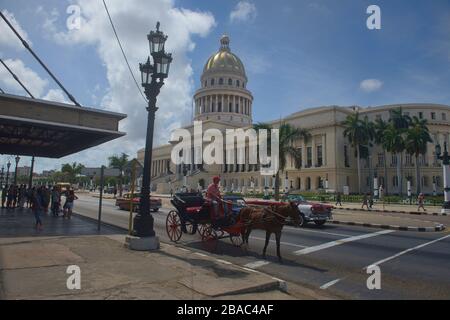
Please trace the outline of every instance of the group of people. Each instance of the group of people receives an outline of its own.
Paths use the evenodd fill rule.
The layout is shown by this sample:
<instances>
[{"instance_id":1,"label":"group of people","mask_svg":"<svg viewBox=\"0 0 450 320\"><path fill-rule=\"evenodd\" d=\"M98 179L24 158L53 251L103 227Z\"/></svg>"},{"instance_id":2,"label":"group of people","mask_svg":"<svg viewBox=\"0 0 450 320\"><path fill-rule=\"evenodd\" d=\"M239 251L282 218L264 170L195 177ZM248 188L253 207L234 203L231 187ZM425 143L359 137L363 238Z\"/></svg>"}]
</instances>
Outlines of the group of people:
<instances>
[{"instance_id":1,"label":"group of people","mask_svg":"<svg viewBox=\"0 0 450 320\"><path fill-rule=\"evenodd\" d=\"M48 213L50 208L53 217L58 217L62 210L64 218L71 219L74 201L78 199L75 194L73 189L62 191L59 186L37 186L29 188L25 185L5 185L2 189L2 194L1 198L2 204L2 208L6 208L11 210L17 208L24 209L26 203L26 208L31 208L32 211L35 217L35 225L36 229L41 230L43 228L41 216ZM62 196L65 196L65 201L63 206L61 208L61 200Z\"/></svg>"}]
</instances>

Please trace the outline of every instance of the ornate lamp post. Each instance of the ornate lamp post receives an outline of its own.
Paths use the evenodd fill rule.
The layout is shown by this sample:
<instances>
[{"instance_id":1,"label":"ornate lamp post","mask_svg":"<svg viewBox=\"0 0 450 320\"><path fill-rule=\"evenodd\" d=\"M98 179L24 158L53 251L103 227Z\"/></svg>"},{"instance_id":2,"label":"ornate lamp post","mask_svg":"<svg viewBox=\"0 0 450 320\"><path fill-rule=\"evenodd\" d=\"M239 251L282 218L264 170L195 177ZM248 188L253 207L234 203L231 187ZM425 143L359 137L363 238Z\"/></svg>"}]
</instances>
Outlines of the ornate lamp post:
<instances>
[{"instance_id":1,"label":"ornate lamp post","mask_svg":"<svg viewBox=\"0 0 450 320\"><path fill-rule=\"evenodd\" d=\"M148 114L146 140L144 160L143 177L140 202L139 207L139 212L134 219L134 226L133 235L142 238L144 241L129 243L131 249L143 250L156 249L159 247L158 239L155 236L153 225L154 220L150 212L150 195L152 152L155 114L158 109L156 106L157 97L164 83L164 79L168 76L170 64L172 61L172 56L164 51L164 46L167 36L159 30L159 21L156 26L156 32L152 30L147 37L149 41L150 53L153 59L153 64L151 64L149 56L145 64L139 64L144 92L148 100L148 104L147 108Z\"/></svg>"},{"instance_id":2,"label":"ornate lamp post","mask_svg":"<svg viewBox=\"0 0 450 320\"><path fill-rule=\"evenodd\" d=\"M7 166L7 170L6 181L6 185L8 185L9 179L9 172L11 164L10 161L8 161Z\"/></svg>"},{"instance_id":3,"label":"ornate lamp post","mask_svg":"<svg viewBox=\"0 0 450 320\"><path fill-rule=\"evenodd\" d=\"M435 148L437 159L442 160L443 169L444 189L444 203L442 209L441 208L442 213L450 213L450 159L449 154L447 148L447 144L448 143L444 142L444 152L445 153L441 154L441 147L438 143Z\"/></svg>"},{"instance_id":4,"label":"ornate lamp post","mask_svg":"<svg viewBox=\"0 0 450 320\"><path fill-rule=\"evenodd\" d=\"M18 184L17 183L17 174L18 164L20 160L20 157L17 155L15 158L15 164L16 164L15 168L14 181L14 185Z\"/></svg>"}]
</instances>

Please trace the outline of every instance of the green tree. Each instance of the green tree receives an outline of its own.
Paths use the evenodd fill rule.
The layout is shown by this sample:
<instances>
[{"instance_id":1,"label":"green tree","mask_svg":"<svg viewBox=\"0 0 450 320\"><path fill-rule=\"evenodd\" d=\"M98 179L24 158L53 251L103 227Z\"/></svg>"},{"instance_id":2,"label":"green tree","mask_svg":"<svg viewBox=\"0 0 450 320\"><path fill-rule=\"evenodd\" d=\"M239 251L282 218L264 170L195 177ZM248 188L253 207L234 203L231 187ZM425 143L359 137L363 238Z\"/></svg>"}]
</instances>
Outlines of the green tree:
<instances>
[{"instance_id":1,"label":"green tree","mask_svg":"<svg viewBox=\"0 0 450 320\"><path fill-rule=\"evenodd\" d=\"M344 132L343 134L348 140L351 145L355 150L355 155L357 159L358 190L358 193L361 193L361 172L360 161L362 153L367 153L370 142L373 138L373 126L366 116L363 121L359 117L359 113L357 112L348 115L346 119L343 123L344 128Z\"/></svg>"},{"instance_id":2,"label":"green tree","mask_svg":"<svg viewBox=\"0 0 450 320\"><path fill-rule=\"evenodd\" d=\"M119 195L122 196L123 188L123 172L128 162L128 155L124 153L120 154L122 155L114 155L109 157L109 165L110 167L118 169L120 171L119 178Z\"/></svg>"},{"instance_id":3,"label":"green tree","mask_svg":"<svg viewBox=\"0 0 450 320\"><path fill-rule=\"evenodd\" d=\"M64 174L66 178L64 182L75 183L77 175L81 174L81 170L85 167L81 164L76 162L71 163L73 164L69 164L67 163L62 165L61 170L62 173Z\"/></svg>"},{"instance_id":4,"label":"green tree","mask_svg":"<svg viewBox=\"0 0 450 320\"><path fill-rule=\"evenodd\" d=\"M275 199L279 201L280 195L280 172L285 171L287 163L288 155L294 159L296 167L300 169L300 163L301 155L298 149L293 146L294 142L299 139L304 139L304 141L308 141L311 137L311 135L308 130L301 128L297 128L289 124L282 122L279 128L279 166L277 171L275 175ZM270 147L270 130L274 128L270 124L264 123L259 123L254 125L254 130L265 129L269 130L268 138L268 142L267 146L268 152L271 152Z\"/></svg>"},{"instance_id":5,"label":"green tree","mask_svg":"<svg viewBox=\"0 0 450 320\"><path fill-rule=\"evenodd\" d=\"M421 191L420 171L419 160L419 155L424 155L427 151L427 143L432 142L432 141L427 124L427 119L420 119L414 116L406 133L405 148L408 153L415 156L416 180L416 191L418 195Z\"/></svg>"},{"instance_id":6,"label":"green tree","mask_svg":"<svg viewBox=\"0 0 450 320\"><path fill-rule=\"evenodd\" d=\"M385 144L385 132L388 126L388 123L380 118L379 118L375 120L374 127L375 134L374 139L375 144L376 144L382 147L383 152L383 156L384 162L383 160L384 172L384 190L386 195L388 195L388 184L389 178L388 180L387 162L387 158Z\"/></svg>"},{"instance_id":7,"label":"green tree","mask_svg":"<svg viewBox=\"0 0 450 320\"><path fill-rule=\"evenodd\" d=\"M389 132L390 141L388 141L389 148L388 151L393 152L397 157L397 173L399 188L399 195L402 196L403 192L403 179L402 175L403 161L403 153L406 147L405 145L406 133L409 127L411 122L411 118L407 115L404 114L401 107L390 110L390 118L389 120L390 128L388 128Z\"/></svg>"}]
</instances>

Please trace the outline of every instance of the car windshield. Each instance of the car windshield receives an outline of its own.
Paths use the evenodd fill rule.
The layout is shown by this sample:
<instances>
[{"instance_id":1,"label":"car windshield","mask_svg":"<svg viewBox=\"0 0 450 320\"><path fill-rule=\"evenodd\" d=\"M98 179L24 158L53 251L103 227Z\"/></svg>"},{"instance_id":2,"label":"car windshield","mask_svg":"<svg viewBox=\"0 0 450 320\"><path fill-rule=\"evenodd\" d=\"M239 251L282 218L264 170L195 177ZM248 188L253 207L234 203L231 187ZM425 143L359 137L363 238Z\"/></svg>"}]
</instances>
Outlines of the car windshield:
<instances>
[{"instance_id":1,"label":"car windshield","mask_svg":"<svg viewBox=\"0 0 450 320\"><path fill-rule=\"evenodd\" d=\"M289 200L303 202L305 201L304 197L300 195L290 195L288 198Z\"/></svg>"}]
</instances>

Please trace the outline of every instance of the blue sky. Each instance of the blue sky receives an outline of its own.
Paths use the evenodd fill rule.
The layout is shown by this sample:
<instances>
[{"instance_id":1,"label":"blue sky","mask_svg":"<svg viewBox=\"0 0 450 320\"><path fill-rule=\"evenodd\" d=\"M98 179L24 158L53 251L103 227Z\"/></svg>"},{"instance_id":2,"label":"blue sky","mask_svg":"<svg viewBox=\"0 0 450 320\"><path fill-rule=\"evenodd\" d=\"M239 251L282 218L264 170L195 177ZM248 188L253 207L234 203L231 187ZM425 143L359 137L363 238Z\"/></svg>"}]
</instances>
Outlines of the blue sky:
<instances>
[{"instance_id":1,"label":"blue sky","mask_svg":"<svg viewBox=\"0 0 450 320\"><path fill-rule=\"evenodd\" d=\"M137 77L137 63L145 58L147 47L146 36L157 20L161 20L161 28L169 34L167 49L174 52L174 66L160 97L160 111L155 143L164 143L168 130L189 121L191 113L190 98L199 84L200 75L207 58L218 49L220 36L226 32L231 38L231 49L243 60L249 80L248 88L254 94L253 121L272 120L308 107L324 105L355 105L368 106L411 102L450 103L450 2L446 0L421 1L401 0L392 1L328 0L233 1L179 0L141 0L125 1L106 0L132 66ZM124 150L132 156L144 145L144 106L125 66L100 0L57 1L0 0L0 8L12 14L31 42L34 49L82 105L122 112L130 115L121 129L127 132L127 137L83 153L57 160L41 160L38 169L59 168L61 163L84 160L87 165L99 165L106 162L106 155ZM29 85L39 92L38 96L59 100L64 99L57 87L27 52L0 35L0 54L19 70L23 63L22 74L40 78ZM67 7L71 4L79 4L84 21L79 31L69 32L66 27ZM370 30L366 28L367 6L377 4L381 10L381 30ZM5 80L6 74L1 70L0 87L9 93L25 94L9 81Z\"/></svg>"}]
</instances>

